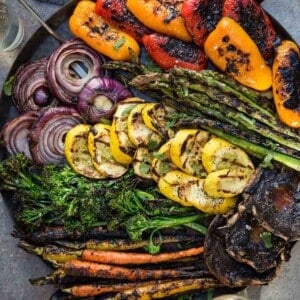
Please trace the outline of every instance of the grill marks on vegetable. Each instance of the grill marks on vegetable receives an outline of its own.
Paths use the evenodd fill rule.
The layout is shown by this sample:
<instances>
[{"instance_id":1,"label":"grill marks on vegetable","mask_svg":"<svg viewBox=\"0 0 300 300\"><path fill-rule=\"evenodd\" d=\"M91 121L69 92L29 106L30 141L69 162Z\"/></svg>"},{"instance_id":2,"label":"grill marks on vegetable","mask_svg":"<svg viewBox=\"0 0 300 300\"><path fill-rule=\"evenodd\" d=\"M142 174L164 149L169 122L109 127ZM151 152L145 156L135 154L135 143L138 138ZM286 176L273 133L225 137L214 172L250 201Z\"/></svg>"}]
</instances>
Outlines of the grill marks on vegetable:
<instances>
[{"instance_id":1,"label":"grill marks on vegetable","mask_svg":"<svg viewBox=\"0 0 300 300\"><path fill-rule=\"evenodd\" d=\"M103 35L107 41L109 41L113 40L117 41L118 35L116 32L111 31L110 34L107 34L109 27L107 23L103 23L99 26L94 25L95 21L91 16L88 21L84 25L88 27L90 29L91 33L95 33Z\"/></svg>"},{"instance_id":2,"label":"grill marks on vegetable","mask_svg":"<svg viewBox=\"0 0 300 300\"><path fill-rule=\"evenodd\" d=\"M298 53L292 50L288 54L286 58L287 64L286 66L279 67L278 72L279 70L279 75L285 83L282 87L282 91L275 90L275 93L281 93L289 96L287 98L283 103L284 107L288 109L300 109L300 61Z\"/></svg>"},{"instance_id":3,"label":"grill marks on vegetable","mask_svg":"<svg viewBox=\"0 0 300 300\"><path fill-rule=\"evenodd\" d=\"M220 57L223 57L225 53L232 52L232 55L233 54L231 58L227 55L226 62L227 60L225 72L228 74L233 74L236 76L240 75L239 74L242 69L241 67L242 65L244 70L250 71L251 69L249 65L250 63L250 53L243 52L241 49L237 49L234 45L230 43L230 37L226 35L224 35L222 39L223 44L221 45L223 46L218 48L218 52Z\"/></svg>"},{"instance_id":4,"label":"grill marks on vegetable","mask_svg":"<svg viewBox=\"0 0 300 300\"><path fill-rule=\"evenodd\" d=\"M164 7L166 8L168 13L166 17L163 22L166 24L169 24L173 19L177 18L180 14L180 9L179 5L181 5L183 1L184 0L159 0L159 5L153 7L153 14L156 15L160 15L161 13L162 7Z\"/></svg>"},{"instance_id":5,"label":"grill marks on vegetable","mask_svg":"<svg viewBox=\"0 0 300 300\"><path fill-rule=\"evenodd\" d=\"M198 47L193 43L186 43L182 41L175 39L169 38L165 44L161 44L161 47L172 56L185 61L193 63L193 62L197 62L199 58L199 54Z\"/></svg>"},{"instance_id":6,"label":"grill marks on vegetable","mask_svg":"<svg viewBox=\"0 0 300 300\"><path fill-rule=\"evenodd\" d=\"M186 24L188 30L193 37L196 44L203 46L204 41L207 36L215 27L217 23L220 19L222 15L222 0L204 0L200 1L196 0L188 0L183 2L182 11L182 16L184 17Z\"/></svg>"},{"instance_id":7,"label":"grill marks on vegetable","mask_svg":"<svg viewBox=\"0 0 300 300\"><path fill-rule=\"evenodd\" d=\"M103 0L97 2L96 7L96 12L102 16L102 17L116 26L121 29L133 36L140 43L142 38L144 34L150 34L152 31L139 21L128 9L126 5L126 0L113 1L109 0Z\"/></svg>"}]
</instances>

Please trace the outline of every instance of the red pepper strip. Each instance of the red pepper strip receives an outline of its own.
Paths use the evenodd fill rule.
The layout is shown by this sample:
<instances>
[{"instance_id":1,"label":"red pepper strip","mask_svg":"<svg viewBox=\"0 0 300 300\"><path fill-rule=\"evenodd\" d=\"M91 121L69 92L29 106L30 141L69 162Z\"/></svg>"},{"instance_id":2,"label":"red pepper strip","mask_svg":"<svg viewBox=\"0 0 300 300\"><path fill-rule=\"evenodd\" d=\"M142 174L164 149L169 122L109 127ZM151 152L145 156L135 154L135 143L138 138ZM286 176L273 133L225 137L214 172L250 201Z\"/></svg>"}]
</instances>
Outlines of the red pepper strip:
<instances>
[{"instance_id":1,"label":"red pepper strip","mask_svg":"<svg viewBox=\"0 0 300 300\"><path fill-rule=\"evenodd\" d=\"M185 0L182 5L181 14L185 21L186 27L188 31L193 38L194 42L201 47L203 47L205 40L208 35L215 27L218 22L222 16L222 6L223 0Z\"/></svg>"},{"instance_id":2,"label":"red pepper strip","mask_svg":"<svg viewBox=\"0 0 300 300\"><path fill-rule=\"evenodd\" d=\"M188 43L171 37L155 33L153 34L144 36L143 39L144 46L149 56L164 70L166 70L175 67L180 67L199 71L207 67L207 59L205 54L203 50L199 48L196 44L192 43Z\"/></svg>"}]
</instances>

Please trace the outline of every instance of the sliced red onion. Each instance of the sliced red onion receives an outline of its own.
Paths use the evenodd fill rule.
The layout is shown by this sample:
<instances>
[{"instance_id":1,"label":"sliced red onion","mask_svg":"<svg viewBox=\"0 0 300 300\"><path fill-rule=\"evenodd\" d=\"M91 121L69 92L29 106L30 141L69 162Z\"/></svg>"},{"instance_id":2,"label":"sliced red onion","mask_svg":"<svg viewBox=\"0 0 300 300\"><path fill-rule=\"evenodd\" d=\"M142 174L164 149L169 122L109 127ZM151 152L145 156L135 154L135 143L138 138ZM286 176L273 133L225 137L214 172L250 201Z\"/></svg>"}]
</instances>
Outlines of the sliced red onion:
<instances>
[{"instance_id":1,"label":"sliced red onion","mask_svg":"<svg viewBox=\"0 0 300 300\"><path fill-rule=\"evenodd\" d=\"M49 89L48 82L47 84L46 69L48 60L47 58L43 58L32 62L28 62L20 66L16 72L12 89L12 96L13 102L19 112L35 111L46 108L51 106L55 106L58 104L58 100L53 96Z\"/></svg>"},{"instance_id":2,"label":"sliced red onion","mask_svg":"<svg viewBox=\"0 0 300 300\"><path fill-rule=\"evenodd\" d=\"M83 121L81 116L76 109L68 107L54 107L46 110L34 124L30 133L29 134L29 138L30 152L34 161L39 164L47 165L51 163L60 164L65 163L64 148L64 141L66 133L72 128Z\"/></svg>"},{"instance_id":3,"label":"sliced red onion","mask_svg":"<svg viewBox=\"0 0 300 300\"><path fill-rule=\"evenodd\" d=\"M14 155L18 153L22 153L28 158L32 159L32 157L29 148L28 140L28 136L33 124L38 118L41 112L33 111L31 112L26 112L13 119L6 123L2 129L1 134L2 139L4 143L9 154Z\"/></svg>"},{"instance_id":4,"label":"sliced red onion","mask_svg":"<svg viewBox=\"0 0 300 300\"><path fill-rule=\"evenodd\" d=\"M104 57L100 55L83 42L81 39L76 38L68 41L58 48L50 55L47 68L47 74L52 92L57 98L64 102L69 104L76 103L78 95L85 83L95 76L101 76L104 74L101 68L102 65L105 61ZM78 71L74 71L78 66L80 70ZM82 70L84 71L82 76Z\"/></svg>"},{"instance_id":5,"label":"sliced red onion","mask_svg":"<svg viewBox=\"0 0 300 300\"><path fill-rule=\"evenodd\" d=\"M78 110L82 115L87 122L93 124L100 122L102 118L110 118L115 110L117 103L127 98L132 96L131 92L126 88L119 82L113 79L105 77L95 77L88 81L82 89L79 95L78 100L77 106Z\"/></svg>"}]
</instances>

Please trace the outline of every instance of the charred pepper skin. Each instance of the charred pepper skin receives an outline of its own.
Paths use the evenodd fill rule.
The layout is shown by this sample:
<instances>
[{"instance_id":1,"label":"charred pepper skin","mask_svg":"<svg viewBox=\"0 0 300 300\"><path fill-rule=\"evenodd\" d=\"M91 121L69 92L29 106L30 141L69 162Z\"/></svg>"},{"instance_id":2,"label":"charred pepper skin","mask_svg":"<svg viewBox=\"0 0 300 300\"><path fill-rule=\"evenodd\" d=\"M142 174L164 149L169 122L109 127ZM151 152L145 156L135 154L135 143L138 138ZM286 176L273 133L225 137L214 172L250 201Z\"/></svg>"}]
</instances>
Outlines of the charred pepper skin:
<instances>
[{"instance_id":1,"label":"charred pepper skin","mask_svg":"<svg viewBox=\"0 0 300 300\"><path fill-rule=\"evenodd\" d=\"M194 41L198 46L203 47L205 40L208 35L215 27L218 22L222 16L222 0L185 0L182 5L181 14L185 21L186 26Z\"/></svg>"},{"instance_id":2,"label":"charred pepper skin","mask_svg":"<svg viewBox=\"0 0 300 300\"><path fill-rule=\"evenodd\" d=\"M292 128L300 128L300 49L293 41L285 40L276 48L276 52L272 68L273 80L273 89L274 101L277 113L282 122Z\"/></svg>"},{"instance_id":3,"label":"charred pepper skin","mask_svg":"<svg viewBox=\"0 0 300 300\"><path fill-rule=\"evenodd\" d=\"M134 16L128 9L126 5L126 0L121 0L117 1L111 0L98 0L95 8L95 12L101 16L107 21L113 25L124 31L133 37L134 37L137 42L142 43L142 39L144 35L152 33L152 30L147 27Z\"/></svg>"},{"instance_id":4,"label":"charred pepper skin","mask_svg":"<svg viewBox=\"0 0 300 300\"><path fill-rule=\"evenodd\" d=\"M222 15L225 17L229 17L233 19L240 24L249 35L253 39L260 51L265 60L271 59L274 55L274 44L276 40L277 36L276 31L270 19L266 13L256 0L225 0L223 6Z\"/></svg>"},{"instance_id":5,"label":"charred pepper skin","mask_svg":"<svg viewBox=\"0 0 300 300\"><path fill-rule=\"evenodd\" d=\"M175 67L181 67L198 71L205 69L207 66L207 59L204 51L195 44L191 43L184 42L175 38L155 33L150 35L145 35L143 38L144 47L149 55L162 69L166 70Z\"/></svg>"}]
</instances>

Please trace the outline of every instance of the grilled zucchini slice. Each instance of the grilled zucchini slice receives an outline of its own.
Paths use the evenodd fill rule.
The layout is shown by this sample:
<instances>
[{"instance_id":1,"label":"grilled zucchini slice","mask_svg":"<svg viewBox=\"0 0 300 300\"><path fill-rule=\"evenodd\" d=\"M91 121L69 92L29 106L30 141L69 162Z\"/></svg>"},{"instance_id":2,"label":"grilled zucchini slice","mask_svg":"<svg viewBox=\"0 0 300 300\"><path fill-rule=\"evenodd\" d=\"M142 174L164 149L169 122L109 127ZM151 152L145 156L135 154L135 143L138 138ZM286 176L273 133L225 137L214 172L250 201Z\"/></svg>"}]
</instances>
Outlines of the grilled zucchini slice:
<instances>
[{"instance_id":1,"label":"grilled zucchini slice","mask_svg":"<svg viewBox=\"0 0 300 300\"><path fill-rule=\"evenodd\" d=\"M116 161L112 155L110 148L110 136L111 126L106 124L98 123L93 126L90 131L88 135L88 147L92 160L92 162L97 171L107 177L116 178L121 176L126 173L128 167Z\"/></svg>"},{"instance_id":2,"label":"grilled zucchini slice","mask_svg":"<svg viewBox=\"0 0 300 300\"><path fill-rule=\"evenodd\" d=\"M210 135L207 131L194 129L183 129L178 131L172 141L170 148L170 156L172 161L178 168L182 170L188 174L199 177L203 177L207 175L202 164L202 150L204 146L209 139Z\"/></svg>"},{"instance_id":3,"label":"grilled zucchini slice","mask_svg":"<svg viewBox=\"0 0 300 300\"><path fill-rule=\"evenodd\" d=\"M136 147L130 140L128 134L128 129L127 124L128 116L131 110L137 105L143 102L143 100L139 98L135 97L136 98L130 98L124 101L120 102L117 106L116 110L113 117L111 129L110 149L113 156L119 163L127 165L131 163L133 159Z\"/></svg>"},{"instance_id":4,"label":"grilled zucchini slice","mask_svg":"<svg viewBox=\"0 0 300 300\"><path fill-rule=\"evenodd\" d=\"M90 125L84 124L79 124L67 132L65 139L65 143L64 147L65 156L67 161L74 171L86 177L98 179L106 178L106 176L98 172L94 166L88 148L88 137L90 129Z\"/></svg>"},{"instance_id":5,"label":"grilled zucchini slice","mask_svg":"<svg viewBox=\"0 0 300 300\"><path fill-rule=\"evenodd\" d=\"M183 172L178 170L174 170L167 173L159 179L158 186L160 192L164 195L170 199L175 201L185 206L193 206L198 209L204 212L211 214L224 214L236 206L237 197L219 198L213 198L206 194L204 187L204 179L189 175Z\"/></svg>"}]
</instances>

